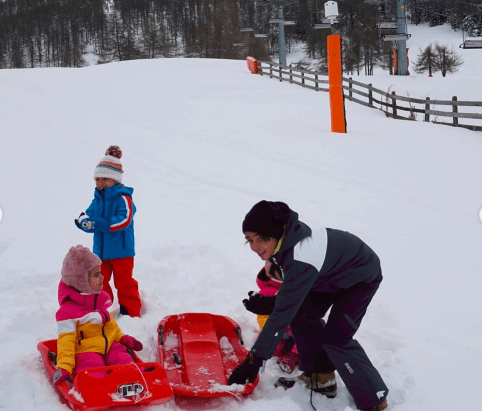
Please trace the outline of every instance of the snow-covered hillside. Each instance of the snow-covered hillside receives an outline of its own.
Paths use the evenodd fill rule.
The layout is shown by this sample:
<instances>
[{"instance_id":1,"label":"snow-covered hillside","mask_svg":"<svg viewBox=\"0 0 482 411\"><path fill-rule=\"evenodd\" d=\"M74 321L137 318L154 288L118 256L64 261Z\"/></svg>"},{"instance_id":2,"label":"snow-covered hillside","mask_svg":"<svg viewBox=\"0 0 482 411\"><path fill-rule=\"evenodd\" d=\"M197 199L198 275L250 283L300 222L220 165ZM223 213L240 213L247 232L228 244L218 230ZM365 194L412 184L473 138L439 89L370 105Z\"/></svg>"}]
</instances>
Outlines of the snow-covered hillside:
<instances>
[{"instance_id":1,"label":"snow-covered hillside","mask_svg":"<svg viewBox=\"0 0 482 411\"><path fill-rule=\"evenodd\" d=\"M139 355L146 360L156 360L156 325L166 315L193 311L229 315L241 325L248 347L255 341L256 317L244 310L241 300L256 287L254 279L262 263L244 242L240 224L251 205L262 199L286 201L308 225L340 228L358 235L376 250L382 261L385 279L356 336L390 387L389 402L393 411L478 411L481 407L477 394L480 380L482 334L480 291L482 284L482 223L478 218L482 203L482 133L432 124L389 120L382 112L346 102L348 134L331 134L328 95L250 74L245 62L190 59L163 59L123 62L77 69L0 70L0 210L0 296L3 319L0 323L0 410L54 411L67 409L57 398L38 359L37 342L56 337L57 288L62 260L69 247L80 243L90 247L92 238L75 227L73 221L89 204L94 192L93 170L111 143L123 148L124 183L134 188L137 253L135 272L145 306L142 318L122 318L118 321L123 331L140 339L146 348ZM426 96L439 99L482 100L479 84L482 73L482 50L460 50L465 63L457 74L446 77L419 75L396 77L380 71L368 80L376 87L419 98ZM300 386L285 392L272 386L281 372L271 360L255 393L239 402L232 397L208 404L208 409L252 411L311 410L309 391ZM411 26L410 57L429 42L460 44L462 36L446 27ZM334 401L314 395L317 410L350 411L356 408L341 381L339 395ZM173 400L148 410L178 410L182 407Z\"/></svg>"}]
</instances>

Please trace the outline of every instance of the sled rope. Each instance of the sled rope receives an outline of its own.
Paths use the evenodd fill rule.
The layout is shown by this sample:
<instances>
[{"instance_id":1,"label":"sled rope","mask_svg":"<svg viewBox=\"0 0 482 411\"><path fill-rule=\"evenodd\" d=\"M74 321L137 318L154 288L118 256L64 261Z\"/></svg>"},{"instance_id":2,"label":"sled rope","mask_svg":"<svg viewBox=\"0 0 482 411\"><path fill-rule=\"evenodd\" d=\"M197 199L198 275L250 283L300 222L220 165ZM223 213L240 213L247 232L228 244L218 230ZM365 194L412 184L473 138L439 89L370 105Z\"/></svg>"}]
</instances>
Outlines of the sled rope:
<instances>
[{"instance_id":1,"label":"sled rope","mask_svg":"<svg viewBox=\"0 0 482 411\"><path fill-rule=\"evenodd\" d=\"M146 389L140 398L134 400L135 402L136 403L141 401L146 397L149 392L149 387L141 369L139 367L135 362L132 362L132 363L137 369L141 376L143 381L146 388Z\"/></svg>"},{"instance_id":2,"label":"sled rope","mask_svg":"<svg viewBox=\"0 0 482 411\"><path fill-rule=\"evenodd\" d=\"M157 347L154 347L149 354L149 361L152 361L151 358L152 355L156 348Z\"/></svg>"},{"instance_id":3,"label":"sled rope","mask_svg":"<svg viewBox=\"0 0 482 411\"><path fill-rule=\"evenodd\" d=\"M240 402L241 402L241 398L239 394L236 393L231 391L227 391L227 393L228 393L234 397L234 398Z\"/></svg>"}]
</instances>

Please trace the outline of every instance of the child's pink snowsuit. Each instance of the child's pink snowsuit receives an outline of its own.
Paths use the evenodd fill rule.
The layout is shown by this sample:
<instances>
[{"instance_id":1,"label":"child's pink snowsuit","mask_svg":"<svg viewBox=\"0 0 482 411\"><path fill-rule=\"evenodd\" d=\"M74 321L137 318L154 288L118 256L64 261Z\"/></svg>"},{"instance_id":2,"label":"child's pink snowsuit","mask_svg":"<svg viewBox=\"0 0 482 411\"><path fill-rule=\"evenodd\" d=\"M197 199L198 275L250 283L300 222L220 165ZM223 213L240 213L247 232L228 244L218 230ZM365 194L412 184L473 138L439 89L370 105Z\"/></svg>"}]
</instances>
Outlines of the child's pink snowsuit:
<instances>
[{"instance_id":1,"label":"child's pink snowsuit","mask_svg":"<svg viewBox=\"0 0 482 411\"><path fill-rule=\"evenodd\" d=\"M128 364L134 362L126 347L119 342L124 335L112 315L112 302L110 297L104 290L97 294L90 294L82 293L60 281L58 291L58 298L60 307L56 314L58 333L57 347L58 351L57 366L73 374L77 373L87 368L100 367L117 364Z\"/></svg>"},{"instance_id":2,"label":"child's pink snowsuit","mask_svg":"<svg viewBox=\"0 0 482 411\"><path fill-rule=\"evenodd\" d=\"M98 367L103 367L108 365L125 364L129 364L133 362L133 359L127 351L126 347L118 342L113 342L109 350L105 355L93 352L85 352L76 355L76 362L75 373L78 373L83 370Z\"/></svg>"}]
</instances>

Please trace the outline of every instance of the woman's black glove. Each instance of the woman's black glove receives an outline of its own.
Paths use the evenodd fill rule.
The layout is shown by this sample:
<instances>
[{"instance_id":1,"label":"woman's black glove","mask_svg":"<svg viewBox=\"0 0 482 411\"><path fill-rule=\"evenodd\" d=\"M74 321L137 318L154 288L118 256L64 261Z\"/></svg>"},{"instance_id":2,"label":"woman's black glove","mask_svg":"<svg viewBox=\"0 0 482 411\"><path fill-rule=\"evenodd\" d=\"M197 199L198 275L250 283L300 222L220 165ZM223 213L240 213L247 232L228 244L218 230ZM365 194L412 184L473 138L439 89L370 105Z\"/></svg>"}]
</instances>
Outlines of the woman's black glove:
<instances>
[{"instance_id":1,"label":"woman's black glove","mask_svg":"<svg viewBox=\"0 0 482 411\"><path fill-rule=\"evenodd\" d=\"M269 297L263 296L251 290L248 294L249 298L242 301L246 309L251 312L255 314L262 315L270 315L273 311L276 299L276 296Z\"/></svg>"},{"instance_id":2,"label":"woman's black glove","mask_svg":"<svg viewBox=\"0 0 482 411\"><path fill-rule=\"evenodd\" d=\"M244 361L235 368L232 373L228 380L228 385L237 384L246 384L246 380L249 383L253 383L258 375L259 370L263 363L263 359L255 356L254 354L250 352Z\"/></svg>"}]
</instances>

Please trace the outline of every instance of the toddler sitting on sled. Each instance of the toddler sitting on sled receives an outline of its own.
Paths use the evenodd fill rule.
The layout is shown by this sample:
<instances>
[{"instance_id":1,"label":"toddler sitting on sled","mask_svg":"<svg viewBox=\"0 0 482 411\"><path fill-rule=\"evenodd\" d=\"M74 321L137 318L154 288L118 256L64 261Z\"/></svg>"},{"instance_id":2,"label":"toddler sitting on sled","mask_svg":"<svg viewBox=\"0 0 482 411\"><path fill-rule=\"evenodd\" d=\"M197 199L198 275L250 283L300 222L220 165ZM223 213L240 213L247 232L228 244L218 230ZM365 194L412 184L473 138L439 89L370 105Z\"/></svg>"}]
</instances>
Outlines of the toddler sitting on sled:
<instances>
[{"instance_id":1,"label":"toddler sitting on sled","mask_svg":"<svg viewBox=\"0 0 482 411\"><path fill-rule=\"evenodd\" d=\"M58 298L60 307L56 314L56 319L58 328L57 351L57 370L52 378L55 386L66 380L73 381L73 375L85 369L117 364L130 364L133 360L127 349L139 351L143 348L142 343L133 337L123 334L111 312L112 302L107 292L103 290L103 277L101 273L102 260L83 245L78 245L69 249L64 259L61 274L61 279L58 289Z\"/></svg>"}]
</instances>

